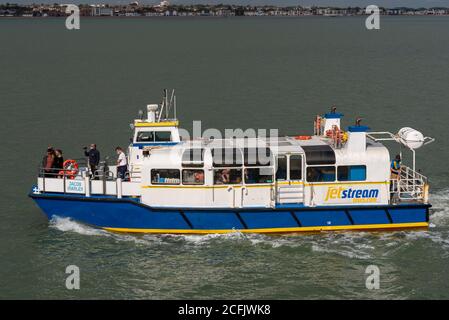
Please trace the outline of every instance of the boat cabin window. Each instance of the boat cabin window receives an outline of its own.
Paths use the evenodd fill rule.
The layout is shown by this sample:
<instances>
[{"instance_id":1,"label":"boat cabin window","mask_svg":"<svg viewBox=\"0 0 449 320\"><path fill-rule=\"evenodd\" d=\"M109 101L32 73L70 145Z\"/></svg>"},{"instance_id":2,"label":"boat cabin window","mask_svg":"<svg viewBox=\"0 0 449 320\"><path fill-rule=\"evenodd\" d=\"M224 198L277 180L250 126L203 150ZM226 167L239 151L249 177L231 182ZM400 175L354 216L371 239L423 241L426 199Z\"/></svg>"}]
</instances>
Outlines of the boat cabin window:
<instances>
[{"instance_id":1,"label":"boat cabin window","mask_svg":"<svg viewBox=\"0 0 449 320\"><path fill-rule=\"evenodd\" d=\"M365 181L366 179L366 166L364 165L358 165L356 166L339 166L338 169L338 180L341 181Z\"/></svg>"},{"instance_id":2,"label":"boat cabin window","mask_svg":"<svg viewBox=\"0 0 449 320\"><path fill-rule=\"evenodd\" d=\"M171 140L171 132L169 131L155 131L155 142L170 142Z\"/></svg>"},{"instance_id":3,"label":"boat cabin window","mask_svg":"<svg viewBox=\"0 0 449 320\"><path fill-rule=\"evenodd\" d=\"M183 170L182 171L182 183L185 185L204 185L204 170L194 169L185 169Z\"/></svg>"},{"instance_id":4,"label":"boat cabin window","mask_svg":"<svg viewBox=\"0 0 449 320\"><path fill-rule=\"evenodd\" d=\"M167 142L171 141L171 132L169 131L140 131L142 132L138 132L136 140L136 142Z\"/></svg>"},{"instance_id":5,"label":"boat cabin window","mask_svg":"<svg viewBox=\"0 0 449 320\"><path fill-rule=\"evenodd\" d=\"M318 166L314 167L308 167L307 170L307 181L310 182L328 182L335 181L336 175L336 170L334 166Z\"/></svg>"},{"instance_id":6,"label":"boat cabin window","mask_svg":"<svg viewBox=\"0 0 449 320\"><path fill-rule=\"evenodd\" d=\"M326 145L319 145L315 146L304 146L302 147L305 153L307 165L328 165L336 163L335 152L330 146Z\"/></svg>"},{"instance_id":7,"label":"boat cabin window","mask_svg":"<svg viewBox=\"0 0 449 320\"><path fill-rule=\"evenodd\" d=\"M268 183L272 183L273 181L273 169L270 167L266 168L249 168L245 169L245 183L248 184Z\"/></svg>"},{"instance_id":8,"label":"boat cabin window","mask_svg":"<svg viewBox=\"0 0 449 320\"><path fill-rule=\"evenodd\" d=\"M287 157L285 156L279 156L277 159L277 164L276 179L279 180L287 180Z\"/></svg>"},{"instance_id":9,"label":"boat cabin window","mask_svg":"<svg viewBox=\"0 0 449 320\"><path fill-rule=\"evenodd\" d=\"M205 149L201 148L191 148L185 150L182 156L182 166L185 167L202 167L204 164L204 155Z\"/></svg>"},{"instance_id":10,"label":"boat cabin window","mask_svg":"<svg viewBox=\"0 0 449 320\"><path fill-rule=\"evenodd\" d=\"M152 184L156 184L175 185L179 185L180 183L180 171L177 169L152 169L151 172L151 180Z\"/></svg>"},{"instance_id":11,"label":"boat cabin window","mask_svg":"<svg viewBox=\"0 0 449 320\"><path fill-rule=\"evenodd\" d=\"M301 180L302 178L302 156L298 155L291 155L290 158L290 180Z\"/></svg>"},{"instance_id":12,"label":"boat cabin window","mask_svg":"<svg viewBox=\"0 0 449 320\"><path fill-rule=\"evenodd\" d=\"M213 167L240 167L243 163L242 154L240 150L235 148L213 148L211 150L213 161Z\"/></svg>"},{"instance_id":13,"label":"boat cabin window","mask_svg":"<svg viewBox=\"0 0 449 320\"><path fill-rule=\"evenodd\" d=\"M233 184L241 184L242 180L242 170L240 169L218 169L214 170L214 185Z\"/></svg>"},{"instance_id":14,"label":"boat cabin window","mask_svg":"<svg viewBox=\"0 0 449 320\"><path fill-rule=\"evenodd\" d=\"M271 150L268 148L245 148L243 149L244 157L244 162L245 166L270 166L272 163L272 157Z\"/></svg>"},{"instance_id":15,"label":"boat cabin window","mask_svg":"<svg viewBox=\"0 0 449 320\"><path fill-rule=\"evenodd\" d=\"M152 131L140 131L142 132L138 132L136 140L138 142L154 142L154 135Z\"/></svg>"}]
</instances>

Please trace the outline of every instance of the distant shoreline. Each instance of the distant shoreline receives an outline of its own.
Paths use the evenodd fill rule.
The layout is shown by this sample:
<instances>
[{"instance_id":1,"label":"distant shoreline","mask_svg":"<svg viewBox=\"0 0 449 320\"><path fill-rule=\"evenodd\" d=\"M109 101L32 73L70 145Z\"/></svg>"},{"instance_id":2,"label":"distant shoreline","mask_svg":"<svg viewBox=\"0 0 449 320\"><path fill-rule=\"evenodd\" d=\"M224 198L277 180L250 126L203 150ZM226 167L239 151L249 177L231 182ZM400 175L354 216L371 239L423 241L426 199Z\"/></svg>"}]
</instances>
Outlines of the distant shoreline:
<instances>
[{"instance_id":1,"label":"distant shoreline","mask_svg":"<svg viewBox=\"0 0 449 320\"><path fill-rule=\"evenodd\" d=\"M204 18L212 18L216 19L227 18L271 18L315 18L319 17L326 18L366 18L366 16L357 15L335 16L311 15L283 16L282 15L276 16L210 16L203 16L199 15L189 16L148 16L143 15L139 16L80 16L84 19L103 19L107 20L114 19L139 19L137 18L146 19L171 19L177 19ZM68 17L68 16L1 16L0 14L0 19L18 19L22 18L27 19L64 19ZM382 17L405 17L410 18L417 17L421 18L428 17L432 17L436 18L441 17L449 17L449 14L445 14L443 15L382 15Z\"/></svg>"},{"instance_id":2,"label":"distant shoreline","mask_svg":"<svg viewBox=\"0 0 449 320\"><path fill-rule=\"evenodd\" d=\"M97 4L93 5L81 4L76 6L80 16L85 17L131 18L140 17L230 17L234 16L249 17L306 17L313 16L332 17L367 16L375 12L371 10L367 12L365 7L343 7L292 6L282 7L271 5L260 6L228 5L224 4L214 5L170 5L168 1L163 1L158 5L141 5L137 1L127 4L119 5ZM9 4L0 4L0 17L31 17L35 18L42 17L65 17L69 15L66 11L68 4L39 4L21 5ZM382 16L449 16L449 8L444 7L422 8L415 8L399 7L391 8L377 7L378 14Z\"/></svg>"}]
</instances>

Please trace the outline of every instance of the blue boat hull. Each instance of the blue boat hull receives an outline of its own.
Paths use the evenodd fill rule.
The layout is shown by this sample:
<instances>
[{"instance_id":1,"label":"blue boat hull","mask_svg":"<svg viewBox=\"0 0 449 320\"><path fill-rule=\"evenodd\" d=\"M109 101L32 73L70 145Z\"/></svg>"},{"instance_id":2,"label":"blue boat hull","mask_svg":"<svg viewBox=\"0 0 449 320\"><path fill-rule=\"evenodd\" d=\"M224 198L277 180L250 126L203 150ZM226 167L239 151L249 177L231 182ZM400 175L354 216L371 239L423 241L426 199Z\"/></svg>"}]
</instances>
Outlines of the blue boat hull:
<instances>
[{"instance_id":1,"label":"blue boat hull","mask_svg":"<svg viewBox=\"0 0 449 320\"><path fill-rule=\"evenodd\" d=\"M86 197L82 195L53 194L49 193L41 194L30 193L30 195L50 220L54 216L71 218L76 221L108 230L118 232L198 234L213 233L225 233L237 231L255 233L282 233L332 231L341 230L372 230L418 228L428 227L430 204L407 204L383 206L317 207L312 208L301 206L280 207L272 209L263 208L215 209L205 209L153 208L140 203L137 198L125 198L119 199L115 197L101 196Z\"/></svg>"}]
</instances>

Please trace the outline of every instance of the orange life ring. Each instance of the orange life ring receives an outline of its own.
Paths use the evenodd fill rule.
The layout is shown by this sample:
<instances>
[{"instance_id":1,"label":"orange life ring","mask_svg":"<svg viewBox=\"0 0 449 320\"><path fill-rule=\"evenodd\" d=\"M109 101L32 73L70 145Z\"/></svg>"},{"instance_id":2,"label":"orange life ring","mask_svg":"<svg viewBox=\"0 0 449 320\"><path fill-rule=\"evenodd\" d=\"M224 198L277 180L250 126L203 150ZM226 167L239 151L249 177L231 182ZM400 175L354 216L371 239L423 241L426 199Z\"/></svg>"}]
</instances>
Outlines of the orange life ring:
<instances>
[{"instance_id":1,"label":"orange life ring","mask_svg":"<svg viewBox=\"0 0 449 320\"><path fill-rule=\"evenodd\" d=\"M76 175L78 172L79 167L78 164L75 160L69 159L67 160L65 160L63 164L63 171L62 169L59 173L59 175L65 175L70 179L74 179Z\"/></svg>"},{"instance_id":2,"label":"orange life ring","mask_svg":"<svg viewBox=\"0 0 449 320\"><path fill-rule=\"evenodd\" d=\"M297 140L309 140L313 138L310 136L300 135L302 136L295 136L294 138Z\"/></svg>"}]
</instances>

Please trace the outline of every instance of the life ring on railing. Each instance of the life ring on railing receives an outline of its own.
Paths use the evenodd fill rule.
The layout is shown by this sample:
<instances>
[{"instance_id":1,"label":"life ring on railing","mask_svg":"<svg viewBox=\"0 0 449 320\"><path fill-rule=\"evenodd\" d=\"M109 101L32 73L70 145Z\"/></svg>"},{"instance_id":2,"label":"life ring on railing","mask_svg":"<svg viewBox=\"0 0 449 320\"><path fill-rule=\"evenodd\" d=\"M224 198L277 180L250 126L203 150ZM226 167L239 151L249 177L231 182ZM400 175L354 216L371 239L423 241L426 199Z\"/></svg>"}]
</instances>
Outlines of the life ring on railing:
<instances>
[{"instance_id":1,"label":"life ring on railing","mask_svg":"<svg viewBox=\"0 0 449 320\"><path fill-rule=\"evenodd\" d=\"M311 136L301 135L299 136L295 136L294 139L299 140L311 140L312 138Z\"/></svg>"},{"instance_id":2,"label":"life ring on railing","mask_svg":"<svg viewBox=\"0 0 449 320\"><path fill-rule=\"evenodd\" d=\"M59 175L64 175L68 177L70 179L74 179L75 177L78 172L79 167L77 162L75 160L69 159L67 160L65 160L63 164L63 170L59 171Z\"/></svg>"}]
</instances>

